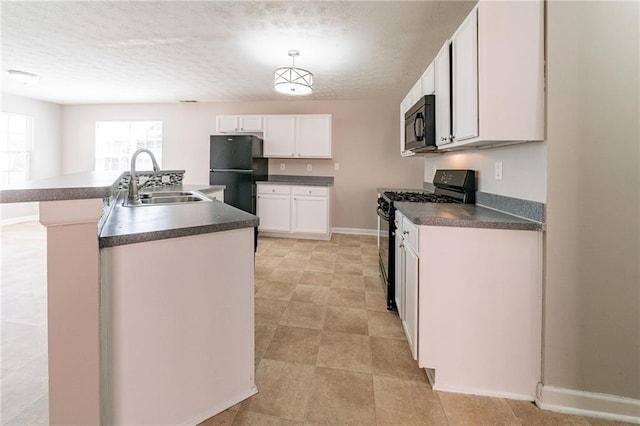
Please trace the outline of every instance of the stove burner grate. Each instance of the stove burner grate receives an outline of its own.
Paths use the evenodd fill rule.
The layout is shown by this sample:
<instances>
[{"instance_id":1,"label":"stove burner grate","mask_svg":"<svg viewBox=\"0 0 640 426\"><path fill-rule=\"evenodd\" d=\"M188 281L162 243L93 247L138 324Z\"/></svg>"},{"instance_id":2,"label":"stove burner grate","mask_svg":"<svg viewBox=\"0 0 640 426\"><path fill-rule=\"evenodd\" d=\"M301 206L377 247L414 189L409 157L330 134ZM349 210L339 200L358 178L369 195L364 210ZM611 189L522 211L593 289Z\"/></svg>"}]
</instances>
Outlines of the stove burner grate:
<instances>
[{"instance_id":1,"label":"stove burner grate","mask_svg":"<svg viewBox=\"0 0 640 426\"><path fill-rule=\"evenodd\" d=\"M420 202L427 203L425 202L436 203L460 203L461 201L454 198L442 195L431 193L407 192L385 192L384 194L390 201L401 202Z\"/></svg>"}]
</instances>

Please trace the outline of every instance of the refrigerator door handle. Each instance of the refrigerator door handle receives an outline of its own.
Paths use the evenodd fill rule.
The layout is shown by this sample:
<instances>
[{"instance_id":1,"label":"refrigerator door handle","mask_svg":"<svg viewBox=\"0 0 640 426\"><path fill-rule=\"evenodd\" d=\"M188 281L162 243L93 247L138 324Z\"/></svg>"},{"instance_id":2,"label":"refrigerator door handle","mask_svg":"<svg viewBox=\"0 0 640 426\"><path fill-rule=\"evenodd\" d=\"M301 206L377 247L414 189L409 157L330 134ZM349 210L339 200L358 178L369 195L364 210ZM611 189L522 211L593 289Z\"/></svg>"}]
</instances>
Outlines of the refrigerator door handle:
<instances>
[{"instance_id":1,"label":"refrigerator door handle","mask_svg":"<svg viewBox=\"0 0 640 426\"><path fill-rule=\"evenodd\" d=\"M247 170L243 169L210 169L210 172L227 172L246 173L254 173L254 171L250 169Z\"/></svg>"}]
</instances>

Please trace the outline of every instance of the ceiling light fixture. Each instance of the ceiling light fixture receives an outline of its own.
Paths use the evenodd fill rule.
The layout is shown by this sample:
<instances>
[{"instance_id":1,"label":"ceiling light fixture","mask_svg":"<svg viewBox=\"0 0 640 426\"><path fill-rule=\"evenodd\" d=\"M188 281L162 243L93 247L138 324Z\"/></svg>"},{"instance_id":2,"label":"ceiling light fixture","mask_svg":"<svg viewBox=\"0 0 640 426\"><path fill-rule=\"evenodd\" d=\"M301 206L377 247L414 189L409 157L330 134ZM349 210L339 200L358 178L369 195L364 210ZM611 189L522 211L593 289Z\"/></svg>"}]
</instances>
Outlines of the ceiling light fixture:
<instances>
[{"instance_id":1,"label":"ceiling light fixture","mask_svg":"<svg viewBox=\"0 0 640 426\"><path fill-rule=\"evenodd\" d=\"M27 72L18 70L8 70L7 72L12 76L18 81L26 85L38 83L37 82L42 78L38 75Z\"/></svg>"},{"instance_id":2,"label":"ceiling light fixture","mask_svg":"<svg viewBox=\"0 0 640 426\"><path fill-rule=\"evenodd\" d=\"M275 70L274 75L274 90L279 93L286 95L297 96L304 96L312 93L313 78L313 74L307 70L295 67L295 57L299 55L299 51L295 50L289 50L288 55L292 57L292 67L283 67Z\"/></svg>"}]
</instances>

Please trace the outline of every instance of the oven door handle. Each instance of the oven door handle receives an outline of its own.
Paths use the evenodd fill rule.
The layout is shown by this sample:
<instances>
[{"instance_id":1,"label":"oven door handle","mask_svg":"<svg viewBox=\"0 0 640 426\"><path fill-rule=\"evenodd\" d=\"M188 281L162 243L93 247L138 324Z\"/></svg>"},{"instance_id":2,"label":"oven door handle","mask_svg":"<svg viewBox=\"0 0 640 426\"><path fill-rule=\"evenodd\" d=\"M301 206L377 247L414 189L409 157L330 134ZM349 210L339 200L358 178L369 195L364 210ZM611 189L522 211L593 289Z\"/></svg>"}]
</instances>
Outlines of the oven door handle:
<instances>
[{"instance_id":1,"label":"oven door handle","mask_svg":"<svg viewBox=\"0 0 640 426\"><path fill-rule=\"evenodd\" d=\"M383 219L388 222L389 220L389 215L385 213L385 212L382 208L378 207L377 210L377 215Z\"/></svg>"}]
</instances>

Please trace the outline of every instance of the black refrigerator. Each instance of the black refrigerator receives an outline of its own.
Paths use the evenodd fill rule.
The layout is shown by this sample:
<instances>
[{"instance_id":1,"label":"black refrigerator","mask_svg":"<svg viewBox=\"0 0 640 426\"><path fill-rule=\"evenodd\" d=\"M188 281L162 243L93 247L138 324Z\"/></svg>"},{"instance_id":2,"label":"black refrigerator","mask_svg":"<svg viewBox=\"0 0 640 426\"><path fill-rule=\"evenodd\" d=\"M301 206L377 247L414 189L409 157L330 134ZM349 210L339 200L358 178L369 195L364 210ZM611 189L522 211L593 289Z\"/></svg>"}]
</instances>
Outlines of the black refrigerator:
<instances>
[{"instance_id":1,"label":"black refrigerator","mask_svg":"<svg viewBox=\"0 0 640 426\"><path fill-rule=\"evenodd\" d=\"M263 157L263 141L259 138L249 135L211 135L210 140L210 185L225 185L224 195L225 203L250 213L256 214L256 189L255 182L266 178L268 174L268 159Z\"/></svg>"}]
</instances>

